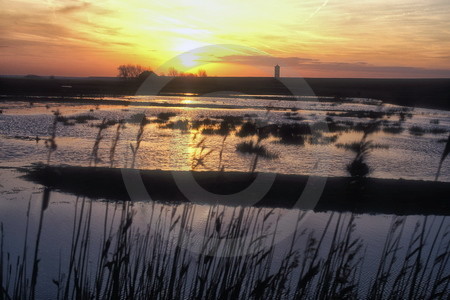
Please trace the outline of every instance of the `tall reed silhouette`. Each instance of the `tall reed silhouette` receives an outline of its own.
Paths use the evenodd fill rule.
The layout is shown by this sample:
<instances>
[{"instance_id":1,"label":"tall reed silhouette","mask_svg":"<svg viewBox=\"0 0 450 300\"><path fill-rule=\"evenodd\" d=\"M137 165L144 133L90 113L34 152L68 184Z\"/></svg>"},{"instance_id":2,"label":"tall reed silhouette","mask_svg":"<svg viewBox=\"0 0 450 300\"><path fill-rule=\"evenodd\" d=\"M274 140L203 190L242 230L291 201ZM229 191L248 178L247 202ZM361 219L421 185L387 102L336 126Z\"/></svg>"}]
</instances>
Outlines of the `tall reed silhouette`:
<instances>
[{"instance_id":1,"label":"tall reed silhouette","mask_svg":"<svg viewBox=\"0 0 450 300\"><path fill-rule=\"evenodd\" d=\"M105 118L104 118L100 124L98 126L98 131L93 147L90 157L89 165L90 167L93 161L95 167L101 160L98 154L99 154L99 149L101 140L103 139L103 135L102 134L103 130L107 128L107 122Z\"/></svg>"},{"instance_id":2,"label":"tall reed silhouette","mask_svg":"<svg viewBox=\"0 0 450 300\"><path fill-rule=\"evenodd\" d=\"M91 200L76 198L68 258L56 270L46 269L47 274L56 273L50 282L41 281L40 285L49 296L55 286L54 299L180 299L229 298L274 299L286 298L309 299L397 299L401 298L428 299L446 299L450 278L449 270L450 254L448 219L434 216L422 218L410 235L405 234L407 217L393 217L382 252L369 263L366 259L363 240L355 235L357 217L352 214L331 213L319 235L313 230L300 226L306 212L299 210L292 220L293 235L278 245L275 238L281 229L279 222L283 212L268 208L209 206L202 226L194 231L198 207L192 203L167 206L153 202L149 203L148 223L144 230L134 225L134 208L130 202L106 203L104 214L94 208ZM5 251L4 229L0 226L0 299L20 299L38 297L43 290L37 290L38 268L42 264L38 255L42 234L38 228L31 264L31 276L26 270L28 248L25 243L22 256L17 257ZM49 191L44 192L39 229L50 197ZM104 224L100 231L93 223L94 218ZM198 245L199 252L191 252L190 245Z\"/></svg>"},{"instance_id":3,"label":"tall reed silhouette","mask_svg":"<svg viewBox=\"0 0 450 300\"><path fill-rule=\"evenodd\" d=\"M132 143L130 143L130 148L132 152L132 155L131 168L134 168L136 159L137 153L139 149L144 136L144 131L145 127L149 122L145 116L143 116L141 120L136 138L136 141L134 147Z\"/></svg>"},{"instance_id":4,"label":"tall reed silhouette","mask_svg":"<svg viewBox=\"0 0 450 300\"><path fill-rule=\"evenodd\" d=\"M206 141L206 137L204 137L195 146L196 150L193 154L192 158L191 165L192 170L194 170L198 167L201 166L206 168L205 161L205 160L210 154L214 152L214 151L215 150L211 149L208 150L205 142Z\"/></svg>"},{"instance_id":5,"label":"tall reed silhouette","mask_svg":"<svg viewBox=\"0 0 450 300\"><path fill-rule=\"evenodd\" d=\"M113 168L114 164L114 160L116 149L117 146L120 138L120 135L125 126L124 120L120 120L118 124L117 124L115 136L113 138L111 146L109 155L110 163L110 167Z\"/></svg>"},{"instance_id":6,"label":"tall reed silhouette","mask_svg":"<svg viewBox=\"0 0 450 300\"><path fill-rule=\"evenodd\" d=\"M45 140L45 145L48 150L47 159L47 166L48 164L49 166L52 153L57 150L56 138L57 124L61 114L60 114L59 110L57 110L53 113L54 117L51 129L50 137L49 138Z\"/></svg>"},{"instance_id":7,"label":"tall reed silhouette","mask_svg":"<svg viewBox=\"0 0 450 300\"><path fill-rule=\"evenodd\" d=\"M274 153L268 150L265 145L262 144L263 140L267 139L274 130L274 126L266 122L257 121L257 122L248 121L243 124L237 134L239 137L256 136L256 141L252 140L246 141L239 143L236 147L236 151L246 154L253 154L250 164L249 172L254 173L256 170L260 157L268 159L276 159L279 157L277 153ZM268 108L266 113L266 117L269 121L271 115L270 114L270 108ZM275 125L276 129L278 127Z\"/></svg>"},{"instance_id":8,"label":"tall reed silhouette","mask_svg":"<svg viewBox=\"0 0 450 300\"><path fill-rule=\"evenodd\" d=\"M448 155L450 152L450 134L449 136L446 145L440 160L437 172L435 177L435 181L437 181L439 177L441 171L442 165L445 159Z\"/></svg>"},{"instance_id":9,"label":"tall reed silhouette","mask_svg":"<svg viewBox=\"0 0 450 300\"><path fill-rule=\"evenodd\" d=\"M221 148L219 152L219 159L218 166L218 170L223 172L225 169L225 165L222 164L224 148L225 148L225 143L227 138L229 134L225 134L227 135L224 135L223 140L222 138Z\"/></svg>"},{"instance_id":10,"label":"tall reed silhouette","mask_svg":"<svg viewBox=\"0 0 450 300\"><path fill-rule=\"evenodd\" d=\"M367 176L371 171L371 169L366 162L367 156L374 149L382 147L373 143L372 141L368 140L368 137L375 132L379 130L380 122L378 121L374 121L364 126L363 131L363 135L360 141L355 143L347 144L337 144L336 146L355 152L356 156L351 163L347 165L347 170L352 178L361 179Z\"/></svg>"},{"instance_id":11,"label":"tall reed silhouette","mask_svg":"<svg viewBox=\"0 0 450 300\"><path fill-rule=\"evenodd\" d=\"M30 299L35 299L36 293L36 289L38 274L38 267L40 259L38 258L39 248L41 237L44 214L45 211L48 207L50 199L50 190L47 186L44 190L43 195L41 206L40 215L37 234L35 244L33 260L31 283Z\"/></svg>"}]
</instances>

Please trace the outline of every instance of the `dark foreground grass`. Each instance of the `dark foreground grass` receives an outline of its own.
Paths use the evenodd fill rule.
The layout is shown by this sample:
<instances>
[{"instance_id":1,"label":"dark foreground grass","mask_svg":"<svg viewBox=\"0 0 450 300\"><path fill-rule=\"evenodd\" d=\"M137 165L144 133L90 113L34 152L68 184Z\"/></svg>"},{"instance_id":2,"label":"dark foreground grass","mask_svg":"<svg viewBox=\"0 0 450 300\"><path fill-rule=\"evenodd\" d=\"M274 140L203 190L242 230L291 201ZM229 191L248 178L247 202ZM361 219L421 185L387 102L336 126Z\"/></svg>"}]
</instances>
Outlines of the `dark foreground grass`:
<instances>
[{"instance_id":1,"label":"dark foreground grass","mask_svg":"<svg viewBox=\"0 0 450 300\"><path fill-rule=\"evenodd\" d=\"M211 206L205 221L204 232L198 236L193 232L196 206L191 204L177 205L164 209L158 209L154 202L149 204L150 219L146 230L138 230L133 224L134 211L131 202L114 203L113 213L106 205L102 237L94 240L92 233L93 208L90 200L81 197L76 200L68 259L60 264L58 270L43 269L44 263L40 258L41 227L51 195L49 188L43 193L37 236L28 236L28 230L32 225L27 214L23 249L10 253L5 250L4 227L0 227L0 299L37 299L40 286L55 299L346 299L447 299L450 281L449 272L449 227L447 218L426 217L419 222L411 235L406 235L404 230L407 217L393 217L383 250L374 261L365 261L364 241L355 235L355 215L331 213L322 232L302 228L301 223L306 214L299 209L292 225L292 233L281 247L275 240L281 215L279 211L263 208ZM41 282L39 275L42 271L55 276L51 282ZM363 266L368 263L378 268L374 273L363 274ZM191 252L190 247L194 243L199 246L197 252ZM32 247L26 243L35 240Z\"/></svg>"}]
</instances>

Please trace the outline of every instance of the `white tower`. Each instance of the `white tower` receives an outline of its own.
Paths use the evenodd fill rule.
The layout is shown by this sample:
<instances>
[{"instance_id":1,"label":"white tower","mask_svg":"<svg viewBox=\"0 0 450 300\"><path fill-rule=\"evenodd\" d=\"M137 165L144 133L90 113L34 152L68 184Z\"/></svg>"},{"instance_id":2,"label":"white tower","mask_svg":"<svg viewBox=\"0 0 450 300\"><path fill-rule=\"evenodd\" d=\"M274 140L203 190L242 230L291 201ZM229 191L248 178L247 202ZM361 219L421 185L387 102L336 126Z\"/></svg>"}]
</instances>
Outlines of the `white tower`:
<instances>
[{"instance_id":1,"label":"white tower","mask_svg":"<svg viewBox=\"0 0 450 300\"><path fill-rule=\"evenodd\" d=\"M280 66L277 64L274 68L274 77L276 78L280 78Z\"/></svg>"}]
</instances>

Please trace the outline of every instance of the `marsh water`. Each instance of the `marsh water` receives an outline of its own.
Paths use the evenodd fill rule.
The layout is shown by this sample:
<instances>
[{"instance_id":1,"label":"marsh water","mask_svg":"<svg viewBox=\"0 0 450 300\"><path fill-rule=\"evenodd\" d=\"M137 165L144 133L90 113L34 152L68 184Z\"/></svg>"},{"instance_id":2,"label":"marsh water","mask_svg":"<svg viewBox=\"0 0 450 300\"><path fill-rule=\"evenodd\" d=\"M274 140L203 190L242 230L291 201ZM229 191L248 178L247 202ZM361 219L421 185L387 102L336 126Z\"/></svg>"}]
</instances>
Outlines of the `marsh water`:
<instances>
[{"instance_id":1,"label":"marsh water","mask_svg":"<svg viewBox=\"0 0 450 300\"><path fill-rule=\"evenodd\" d=\"M96 281L109 262L112 266L121 252L112 246L104 252L107 236L119 247L125 231L129 254L124 254L126 270L142 274L145 279L125 292L164 298L219 297L221 293L257 298L260 293L284 298L346 295L350 298L387 298L406 293L417 298L434 294L436 298L448 296L450 264L449 259L450 218L442 216L406 216L359 214L248 207L209 206L190 203L172 204L147 201L128 203L112 202L107 199L88 199L55 191L45 191L43 186L26 181L18 167L25 167L37 162L47 162L49 150L43 141L51 135L56 110L66 119L56 124L56 151L51 153L50 164L87 165L130 167L139 126L139 121L144 115L150 122L145 127L135 166L140 169L249 171L253 166L252 155L236 151L239 143L256 139L255 135L239 133L245 122L260 124L314 124L324 121L329 127L318 135L310 134L299 143L284 143L279 136L269 135L259 142L274 156L259 159L255 171L308 175L315 172L319 160L327 172L321 176L348 176L346 167L356 154L346 147L338 146L360 141L364 133L359 128L376 120L381 126L368 137L376 147L368 153L367 162L371 170L370 177L398 179L433 180L450 128L450 113L446 111L399 107L361 99L303 101L262 95L255 97L194 97L186 96L126 97L134 103L127 105L64 104L56 102L2 102L0 118L0 179L0 217L3 227L3 273L8 276L8 263L17 271L18 261L29 262L25 273L31 273L40 219L42 224L38 247L39 269L36 294L38 299L52 299L62 291L69 274L82 276L82 288L94 290L102 297L107 297L108 288L85 283ZM125 120L113 159L109 154L117 130L117 122L101 130L98 126L104 120ZM440 181L450 182L450 167L447 159L442 168ZM234 122L225 134L221 134L220 127L225 117ZM97 139L99 148L95 163L91 154ZM71 261L82 270L68 271ZM73 243L78 231L81 235L79 244ZM74 117L81 115L90 117L82 121Z\"/></svg>"},{"instance_id":2,"label":"marsh water","mask_svg":"<svg viewBox=\"0 0 450 300\"><path fill-rule=\"evenodd\" d=\"M146 97L124 98L133 101L131 106L112 105L105 106L47 103L34 103L31 107L28 102L2 103L1 108L3 112L0 116L1 154L1 164L5 166L19 166L46 160L47 149L43 140L51 134L54 111L58 110L65 117L85 115L93 118L84 123L70 122L66 125L58 123L56 134L58 149L52 156L52 163L87 165L98 133L97 126L103 118L110 120L126 119L126 127L120 136L114 158L116 167L124 167L130 164L131 153L129 144L135 142L139 125L130 121L134 115L144 113L151 121L160 113L173 113L174 117L164 123L159 122L151 123L146 127L135 165L141 169L186 170L192 169L192 159L198 149L197 144L204 138L203 147L213 151L196 170L216 170L221 152L224 171L248 171L252 158L236 151L236 145L252 137L237 137L236 132L231 132L223 143L223 134L204 134L204 128L177 130L176 121L180 122L207 119L219 122L223 116L239 116L246 120L268 124L291 124L298 123L313 124L327 119L343 128L325 133L331 140L319 139L311 143L306 142L302 145L280 143L277 138L271 137L264 140L262 144L279 158L260 160L257 171L310 175L319 157L326 173L321 176L347 176L346 166L354 156L354 152L335 145L358 142L364 133L353 129L360 124L365 124L374 120L364 114L371 112L387 113L380 118L383 124L379 131L370 136L370 140L380 146L369 154L367 158L371 171L370 177L433 180L450 128L450 113L446 111L400 107L389 105L377 106L377 102L358 99L348 102L302 101L274 100L270 97L245 98L166 97ZM117 126L111 126L101 132L103 139L99 146L99 165L110 165L109 152ZM442 168L441 181L450 181L450 170L448 160ZM165 128L168 123L176 124L170 129ZM400 118L401 111L408 116ZM41 142L36 142L35 137L40 137ZM166 104L175 106L167 109ZM419 130L410 132L411 128Z\"/></svg>"}]
</instances>

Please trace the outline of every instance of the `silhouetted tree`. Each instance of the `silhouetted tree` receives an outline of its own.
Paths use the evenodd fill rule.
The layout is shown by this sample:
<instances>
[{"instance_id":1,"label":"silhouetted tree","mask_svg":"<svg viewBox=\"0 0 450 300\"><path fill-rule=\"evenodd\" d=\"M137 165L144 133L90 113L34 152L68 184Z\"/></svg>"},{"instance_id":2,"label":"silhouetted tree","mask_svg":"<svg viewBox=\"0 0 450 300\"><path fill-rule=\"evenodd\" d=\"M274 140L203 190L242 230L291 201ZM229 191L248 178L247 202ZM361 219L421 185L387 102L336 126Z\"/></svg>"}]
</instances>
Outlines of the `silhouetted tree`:
<instances>
[{"instance_id":1,"label":"silhouetted tree","mask_svg":"<svg viewBox=\"0 0 450 300\"><path fill-rule=\"evenodd\" d=\"M198 77L207 77L207 72L205 70L201 69L200 68L197 72Z\"/></svg>"},{"instance_id":2,"label":"silhouetted tree","mask_svg":"<svg viewBox=\"0 0 450 300\"><path fill-rule=\"evenodd\" d=\"M168 76L175 76L173 77L179 76L179 72L173 67L170 67L168 70Z\"/></svg>"},{"instance_id":3,"label":"silhouetted tree","mask_svg":"<svg viewBox=\"0 0 450 300\"><path fill-rule=\"evenodd\" d=\"M118 77L124 78L126 79L137 78L144 72L151 72L150 68L145 68L140 65L136 65L129 64L125 65L121 65L117 68L119 72Z\"/></svg>"}]
</instances>

